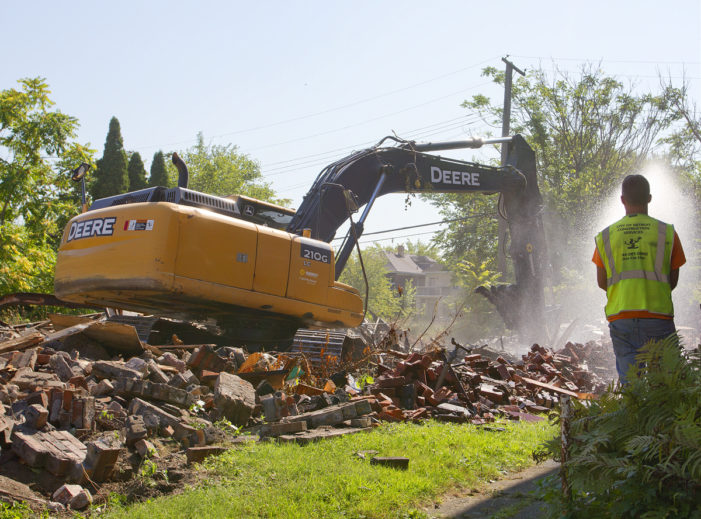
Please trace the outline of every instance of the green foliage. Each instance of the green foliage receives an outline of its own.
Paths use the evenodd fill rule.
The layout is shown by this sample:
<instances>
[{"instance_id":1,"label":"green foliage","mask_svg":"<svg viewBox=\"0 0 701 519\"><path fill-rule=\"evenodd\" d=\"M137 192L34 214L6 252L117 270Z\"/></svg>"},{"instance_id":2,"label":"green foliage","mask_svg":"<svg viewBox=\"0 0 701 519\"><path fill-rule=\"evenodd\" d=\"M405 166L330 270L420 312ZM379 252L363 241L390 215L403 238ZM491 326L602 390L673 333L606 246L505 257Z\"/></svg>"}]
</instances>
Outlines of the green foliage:
<instances>
[{"instance_id":1,"label":"green foliage","mask_svg":"<svg viewBox=\"0 0 701 519\"><path fill-rule=\"evenodd\" d=\"M0 519L26 519L39 517L44 518L49 518L49 513L45 511L39 514L33 510L24 502L17 502L7 503L0 500Z\"/></svg>"},{"instance_id":2,"label":"green foliage","mask_svg":"<svg viewBox=\"0 0 701 519\"><path fill-rule=\"evenodd\" d=\"M381 248L375 247L362 250L362 257L369 288L368 310L372 315L391 321L412 315L415 310L415 294L416 290L411 282L402 287L401 294L387 276L387 257ZM362 268L356 251L350 257L339 280L358 289L362 298L366 298L366 287Z\"/></svg>"},{"instance_id":3,"label":"green foliage","mask_svg":"<svg viewBox=\"0 0 701 519\"><path fill-rule=\"evenodd\" d=\"M168 177L168 173L164 156L163 151L159 151L154 154L150 170L150 174L148 184L151 187L158 187L156 186L168 187L171 185Z\"/></svg>"},{"instance_id":4,"label":"green foliage","mask_svg":"<svg viewBox=\"0 0 701 519\"><path fill-rule=\"evenodd\" d=\"M32 235L25 226L9 223L2 226L2 239L3 245L0 264L0 294L35 291L53 292L53 269L56 257L55 251L50 243Z\"/></svg>"},{"instance_id":5,"label":"green foliage","mask_svg":"<svg viewBox=\"0 0 701 519\"><path fill-rule=\"evenodd\" d=\"M205 402L202 400L197 400L197 401L190 405L189 410L191 413L198 414L204 411Z\"/></svg>"},{"instance_id":6,"label":"green foliage","mask_svg":"<svg viewBox=\"0 0 701 519\"><path fill-rule=\"evenodd\" d=\"M134 191L142 189L148 186L146 179L146 172L144 166L143 160L138 152L133 152L129 160L128 167L129 191Z\"/></svg>"},{"instance_id":7,"label":"green foliage","mask_svg":"<svg viewBox=\"0 0 701 519\"><path fill-rule=\"evenodd\" d=\"M434 243L439 244L450 264L463 259L475 263L487 259L490 270L496 267L496 259L498 228L496 216L497 200L496 196L471 195L449 193L431 195L426 197L438 208L443 220L465 219L447 224L444 230L437 233L434 238Z\"/></svg>"},{"instance_id":8,"label":"green foliage","mask_svg":"<svg viewBox=\"0 0 701 519\"><path fill-rule=\"evenodd\" d=\"M167 469L161 469L159 470L157 465L149 456L153 453L149 452L147 456L143 459L137 475L146 486L155 486L156 482L155 479L161 479L168 483L168 476Z\"/></svg>"},{"instance_id":9,"label":"green foliage","mask_svg":"<svg viewBox=\"0 0 701 519\"><path fill-rule=\"evenodd\" d=\"M97 167L90 189L93 199L97 199L117 195L128 191L129 185L129 177L127 167L127 157L124 147L119 122L116 117L112 117L109 124L109 128L102 157L97 163Z\"/></svg>"},{"instance_id":10,"label":"green foliage","mask_svg":"<svg viewBox=\"0 0 701 519\"><path fill-rule=\"evenodd\" d=\"M413 255L421 255L430 257L436 259L440 258L440 252L438 248L436 243L427 242L423 242L419 239L415 242L410 241L412 240L407 240L404 245L405 253Z\"/></svg>"},{"instance_id":11,"label":"green foliage","mask_svg":"<svg viewBox=\"0 0 701 519\"><path fill-rule=\"evenodd\" d=\"M482 296L474 292L480 286L490 287L499 283L501 276L499 272L490 269L491 260L485 260L477 264L467 260L456 262L454 268L458 283L464 290L464 298L458 302L458 306L471 317L467 320L462 320L454 326L453 331L465 340L472 342L490 334L498 333L504 329L504 325L495 308Z\"/></svg>"},{"instance_id":12,"label":"green foliage","mask_svg":"<svg viewBox=\"0 0 701 519\"><path fill-rule=\"evenodd\" d=\"M369 374L365 374L361 376L356 380L358 387L362 390L366 385L370 385L374 383L374 378Z\"/></svg>"},{"instance_id":13,"label":"green foliage","mask_svg":"<svg viewBox=\"0 0 701 519\"><path fill-rule=\"evenodd\" d=\"M498 283L501 273L488 269L488 259L478 265L466 260L457 263L456 268L456 272L459 284L469 292L472 293L478 287L483 286L490 287Z\"/></svg>"},{"instance_id":14,"label":"green foliage","mask_svg":"<svg viewBox=\"0 0 701 519\"><path fill-rule=\"evenodd\" d=\"M234 194L246 195L259 200L269 201L281 205L288 205L290 200L277 198L269 183L264 182L258 162L239 152L235 145L209 145L205 144L203 135L200 131L197 135L197 142L193 147L178 153L187 165L189 172L189 188L195 190L218 196L226 196ZM177 170L172 164L168 164L168 174L172 184L177 184Z\"/></svg>"},{"instance_id":15,"label":"green foliage","mask_svg":"<svg viewBox=\"0 0 701 519\"><path fill-rule=\"evenodd\" d=\"M634 518L696 518L701 517L701 353L697 349L686 356L679 347L676 337L658 343L651 343L642 349L638 359L647 366L638 373L631 373L629 385L618 389L611 388L600 399L586 404L576 403L574 418L571 424L571 442L570 458L566 465L574 499L569 503L561 502L559 506L570 509L567 517ZM559 441L552 441L548 447L553 454L559 454Z\"/></svg>"},{"instance_id":16,"label":"green foliage","mask_svg":"<svg viewBox=\"0 0 701 519\"><path fill-rule=\"evenodd\" d=\"M239 436L241 433L243 427L235 425L226 418L221 418L219 421L215 421L213 425L223 431L234 435L235 436Z\"/></svg>"},{"instance_id":17,"label":"green foliage","mask_svg":"<svg viewBox=\"0 0 701 519\"><path fill-rule=\"evenodd\" d=\"M0 293L19 291L51 291L54 249L57 245L64 225L79 206L79 193L66 172L82 162L93 163L92 150L73 141L78 124L76 119L52 108L54 104L49 98L50 90L43 77L19 80L20 89L0 90Z\"/></svg>"},{"instance_id":18,"label":"green foliage","mask_svg":"<svg viewBox=\"0 0 701 519\"><path fill-rule=\"evenodd\" d=\"M660 81L670 99L670 103L675 113L684 122L662 140L669 148L668 154L671 162L680 171L687 182L687 192L693 195L698 204L701 200L701 115L692 101L688 93L689 86L686 82L680 87L674 87L670 81Z\"/></svg>"}]
</instances>

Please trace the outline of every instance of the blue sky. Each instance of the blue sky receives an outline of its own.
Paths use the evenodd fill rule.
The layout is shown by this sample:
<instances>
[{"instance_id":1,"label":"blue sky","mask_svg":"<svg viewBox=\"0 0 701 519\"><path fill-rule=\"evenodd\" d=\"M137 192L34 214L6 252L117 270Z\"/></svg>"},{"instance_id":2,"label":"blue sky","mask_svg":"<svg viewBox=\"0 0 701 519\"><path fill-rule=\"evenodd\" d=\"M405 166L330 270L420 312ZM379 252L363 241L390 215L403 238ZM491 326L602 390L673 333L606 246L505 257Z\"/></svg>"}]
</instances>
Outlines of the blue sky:
<instances>
[{"instance_id":1,"label":"blue sky","mask_svg":"<svg viewBox=\"0 0 701 519\"><path fill-rule=\"evenodd\" d=\"M392 132L419 140L454 140L501 130L487 127L460 106L461 101L480 92L501 100L503 93L479 76L483 66L503 67L500 58L508 54L519 67L576 70L583 61L599 63L605 72L643 89L656 87L658 70L680 81L684 72L697 100L701 91L701 5L698 0L557 2L380 1L220 2L151 1L147 2L4 2L0 6L6 50L0 69L0 88L11 88L20 77L41 76L47 78L59 109L80 119L79 139L91 143L101 156L110 117L119 117L126 149L140 152L147 164L156 150L172 151L192 145L199 130L209 143L232 143L261 163L263 173L282 197L292 198L294 208L323 166ZM373 209L366 232L440 220L435 208L418 202L405 212L402 195L387 197ZM473 151L449 152L454 158L472 158ZM486 150L483 159L499 156L497 150ZM413 232L394 232L396 238Z\"/></svg>"}]
</instances>

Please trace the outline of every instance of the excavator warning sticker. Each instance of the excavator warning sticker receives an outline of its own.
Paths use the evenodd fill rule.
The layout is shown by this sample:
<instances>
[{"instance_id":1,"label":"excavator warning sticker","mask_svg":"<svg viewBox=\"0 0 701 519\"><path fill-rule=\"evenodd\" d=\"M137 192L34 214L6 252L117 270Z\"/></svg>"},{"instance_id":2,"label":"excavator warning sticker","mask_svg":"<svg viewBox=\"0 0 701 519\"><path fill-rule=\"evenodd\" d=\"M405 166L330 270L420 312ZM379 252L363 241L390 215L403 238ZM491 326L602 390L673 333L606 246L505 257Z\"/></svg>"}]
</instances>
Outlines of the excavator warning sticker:
<instances>
[{"instance_id":1,"label":"excavator warning sticker","mask_svg":"<svg viewBox=\"0 0 701 519\"><path fill-rule=\"evenodd\" d=\"M124 226L124 231L148 231L153 230L154 224L154 219L142 220L126 220Z\"/></svg>"},{"instance_id":2,"label":"excavator warning sticker","mask_svg":"<svg viewBox=\"0 0 701 519\"><path fill-rule=\"evenodd\" d=\"M98 218L74 222L71 225L67 239L68 242L79 239L97 236L109 236L113 235L114 225L116 222L116 217L107 217L105 218Z\"/></svg>"}]
</instances>

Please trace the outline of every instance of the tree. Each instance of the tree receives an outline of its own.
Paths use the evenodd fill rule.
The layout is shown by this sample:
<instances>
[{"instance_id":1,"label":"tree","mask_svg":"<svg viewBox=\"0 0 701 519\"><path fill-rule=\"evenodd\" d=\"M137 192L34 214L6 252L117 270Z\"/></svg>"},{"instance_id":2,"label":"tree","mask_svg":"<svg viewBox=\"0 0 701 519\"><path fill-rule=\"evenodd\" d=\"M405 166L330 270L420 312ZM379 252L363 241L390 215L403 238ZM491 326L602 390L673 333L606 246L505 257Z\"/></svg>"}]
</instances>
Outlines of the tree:
<instances>
[{"instance_id":1,"label":"tree","mask_svg":"<svg viewBox=\"0 0 701 519\"><path fill-rule=\"evenodd\" d=\"M78 206L79 200L66 172L82 162L93 163L93 150L74 141L78 124L77 119L52 108L54 104L49 97L49 86L43 78L19 79L19 87L0 91L0 294L18 291L50 291L52 283L55 247L65 222Z\"/></svg>"},{"instance_id":2,"label":"tree","mask_svg":"<svg viewBox=\"0 0 701 519\"><path fill-rule=\"evenodd\" d=\"M697 204L701 203L701 114L688 94L689 86L685 79L681 87L674 87L671 80L660 79L661 87L668 93L671 99L671 104L683 123L662 140L670 147L668 155L671 162L679 171L686 182L686 192L694 196Z\"/></svg>"},{"instance_id":3,"label":"tree","mask_svg":"<svg viewBox=\"0 0 701 519\"><path fill-rule=\"evenodd\" d=\"M102 158L97 162L97 166L90 189L92 197L96 199L122 194L128 190L129 182L129 178L127 168L127 157L124 149L119 122L115 116L110 121Z\"/></svg>"},{"instance_id":4,"label":"tree","mask_svg":"<svg viewBox=\"0 0 701 519\"><path fill-rule=\"evenodd\" d=\"M189 188L217 196L227 196L233 194L239 194L283 205L289 204L290 200L277 198L269 183L264 182L258 163L244 154L239 153L236 145L205 145L203 135L200 131L197 135L197 142L193 147L178 153L187 165L190 175ZM174 166L169 165L169 176L175 184L177 177L177 172Z\"/></svg>"},{"instance_id":5,"label":"tree","mask_svg":"<svg viewBox=\"0 0 701 519\"><path fill-rule=\"evenodd\" d=\"M440 261L440 256L438 247L436 243L424 242L417 238L416 242L412 242L411 240L407 240L404 245L405 250L407 254L420 255L427 256Z\"/></svg>"},{"instance_id":6,"label":"tree","mask_svg":"<svg viewBox=\"0 0 701 519\"><path fill-rule=\"evenodd\" d=\"M169 181L168 174L163 152L160 150L154 154L150 169L150 174L148 184L151 187L161 186L165 187L169 187Z\"/></svg>"},{"instance_id":7,"label":"tree","mask_svg":"<svg viewBox=\"0 0 701 519\"><path fill-rule=\"evenodd\" d=\"M415 308L415 288L411 285L402 287L401 293L394 287L387 276L388 272L386 267L387 259L380 247L366 249L362 251L362 258L369 289L368 310L372 315L391 321L411 315ZM365 298L367 293L363 271L356 251L350 257L340 278L341 282L351 285L360 291L361 297Z\"/></svg>"},{"instance_id":8,"label":"tree","mask_svg":"<svg viewBox=\"0 0 701 519\"><path fill-rule=\"evenodd\" d=\"M138 151L131 154L128 165L128 173L129 185L128 190L133 191L145 188L149 185L146 180L146 174L143 161Z\"/></svg>"},{"instance_id":9,"label":"tree","mask_svg":"<svg viewBox=\"0 0 701 519\"><path fill-rule=\"evenodd\" d=\"M550 218L546 218L546 231L551 240L566 250L571 244L591 241L589 225L582 225L600 211L611 193L619 187L622 177L639 170L643 161L649 157L661 137L680 117L670 109L670 98L666 90L656 94L636 94L633 90L591 66L584 66L576 78L558 70L552 79L541 70L532 71L528 77L515 80L512 93L512 133L522 133L536 152L540 186ZM454 195L438 195L433 198L445 218L451 218L488 211L493 217L489 220L477 222L470 220L450 224L442 238L447 240L447 249L456 256L467 254L470 261L478 265L482 258L496 258L496 200L482 197L458 197ZM501 122L502 108L484 96L478 95L463 103L464 107L478 112L490 122L496 124ZM488 67L483 74L503 85L504 73Z\"/></svg>"}]
</instances>

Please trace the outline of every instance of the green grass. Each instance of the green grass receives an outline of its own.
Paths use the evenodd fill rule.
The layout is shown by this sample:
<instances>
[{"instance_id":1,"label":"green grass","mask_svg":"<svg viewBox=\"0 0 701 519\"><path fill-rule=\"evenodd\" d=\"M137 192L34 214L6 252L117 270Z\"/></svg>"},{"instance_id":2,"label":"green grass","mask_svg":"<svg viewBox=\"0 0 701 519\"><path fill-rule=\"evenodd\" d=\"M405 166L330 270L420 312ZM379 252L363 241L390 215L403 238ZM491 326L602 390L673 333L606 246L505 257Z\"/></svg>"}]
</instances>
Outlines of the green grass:
<instances>
[{"instance_id":1,"label":"green grass","mask_svg":"<svg viewBox=\"0 0 701 519\"><path fill-rule=\"evenodd\" d=\"M109 511L105 517L135 519L186 518L377 518L426 517L420 508L447 491L458 488L478 488L488 481L533 464L531 453L542 442L553 437L555 429L545 421L534 424L499 424L506 428L505 432L486 431L469 425L441 424L433 422L420 426L409 424L386 425L370 433L353 435L305 446L267 443L231 450L200 468L201 484L180 494ZM407 471L370 465L369 459L363 460L354 455L359 450L377 450L380 456L407 456L411 460Z\"/></svg>"}]
</instances>

